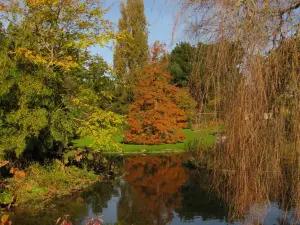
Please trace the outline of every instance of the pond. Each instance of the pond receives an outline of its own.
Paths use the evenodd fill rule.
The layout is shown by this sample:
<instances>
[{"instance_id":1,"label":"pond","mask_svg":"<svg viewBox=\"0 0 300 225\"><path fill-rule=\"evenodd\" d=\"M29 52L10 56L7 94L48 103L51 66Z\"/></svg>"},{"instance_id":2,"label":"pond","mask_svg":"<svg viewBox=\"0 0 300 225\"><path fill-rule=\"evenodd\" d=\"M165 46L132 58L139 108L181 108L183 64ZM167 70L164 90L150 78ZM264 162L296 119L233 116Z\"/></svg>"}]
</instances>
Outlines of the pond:
<instances>
[{"instance_id":1,"label":"pond","mask_svg":"<svg viewBox=\"0 0 300 225\"><path fill-rule=\"evenodd\" d=\"M81 193L77 193L72 196L56 200L40 212L33 214L29 204L27 210L13 212L12 220L14 225L30 225L34 224L49 225L54 225L57 218L67 214L74 225L78 225L85 224L86 219L101 216L105 224L117 224L117 221L124 225L163 225L167 224L176 225L182 225L187 224L191 225L202 224L215 225L220 224L253 224L253 219L261 219L263 215L263 224L287 224L292 223L294 214L291 208L286 214L281 210L279 205L275 202L265 205L254 205L250 209L247 214L243 215L239 220L230 218L229 213L229 204L211 187L212 172L207 170L198 170L185 168L182 163L186 156L182 155L174 156L134 156L122 158L120 161L122 167L128 174L117 181L98 184L88 190Z\"/></svg>"}]
</instances>

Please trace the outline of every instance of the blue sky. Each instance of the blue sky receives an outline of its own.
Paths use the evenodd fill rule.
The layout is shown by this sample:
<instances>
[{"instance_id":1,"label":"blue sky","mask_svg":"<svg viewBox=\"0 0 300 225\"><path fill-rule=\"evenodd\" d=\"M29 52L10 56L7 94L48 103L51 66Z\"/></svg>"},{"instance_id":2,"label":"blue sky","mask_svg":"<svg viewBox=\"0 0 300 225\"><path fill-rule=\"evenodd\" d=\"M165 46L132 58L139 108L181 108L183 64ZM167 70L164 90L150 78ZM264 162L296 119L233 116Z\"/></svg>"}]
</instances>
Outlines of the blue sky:
<instances>
[{"instance_id":1,"label":"blue sky","mask_svg":"<svg viewBox=\"0 0 300 225\"><path fill-rule=\"evenodd\" d=\"M178 9L174 3L175 0L144 0L145 6L145 12L149 25L149 44L151 45L155 40L159 40L167 44L168 49L171 49L173 45L184 37L183 32L180 32L180 29L177 27L175 34L174 40L172 43L172 37L174 26L176 16L178 12ZM105 0L105 6L109 7L109 11L105 17L111 21L117 26L118 21L120 16L120 0ZM101 55L110 65L113 61L113 49L106 47L107 48L93 47L92 50L93 54Z\"/></svg>"}]
</instances>

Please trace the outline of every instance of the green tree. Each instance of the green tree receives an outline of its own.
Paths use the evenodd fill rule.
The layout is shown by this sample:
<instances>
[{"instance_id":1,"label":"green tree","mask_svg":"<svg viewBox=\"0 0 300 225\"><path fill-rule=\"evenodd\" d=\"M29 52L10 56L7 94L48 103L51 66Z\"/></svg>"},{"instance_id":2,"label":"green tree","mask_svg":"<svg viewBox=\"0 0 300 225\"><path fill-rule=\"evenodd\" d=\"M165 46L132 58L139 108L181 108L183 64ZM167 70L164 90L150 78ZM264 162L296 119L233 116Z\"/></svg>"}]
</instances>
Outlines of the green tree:
<instances>
[{"instance_id":1,"label":"green tree","mask_svg":"<svg viewBox=\"0 0 300 225\"><path fill-rule=\"evenodd\" d=\"M207 67L205 66L207 61L207 55L208 49L212 47L212 45L207 45L203 43L199 42L196 47L195 51L196 53L193 57L192 69L188 80L188 87L190 92L192 96L195 100L196 101L198 110L201 112L204 105L207 103L208 100L209 90L205 88L210 85L204 85L212 80L206 79L207 75Z\"/></svg>"},{"instance_id":2,"label":"green tree","mask_svg":"<svg viewBox=\"0 0 300 225\"><path fill-rule=\"evenodd\" d=\"M121 127L123 121L121 117L111 112L105 111L101 106L100 102L110 94L101 91L101 85L95 84L90 86L91 80L96 81L100 79L92 76L101 70L100 75L106 69L106 65L100 63L98 59L91 57L87 49L90 46L97 44L103 45L114 37L111 28L111 24L102 18L105 12L102 8L101 2L97 0L62 0L58 1L46 0L42 1L28 0L23 2L15 1L6 5L1 5L2 19L11 24L5 32L5 36L2 47L0 65L1 63L0 102L1 107L0 114L0 154L11 152L19 157L22 153L29 153L34 157L70 142L75 133L82 135L87 135L95 137L95 144L99 149L108 148L113 142L113 136Z\"/></svg>"},{"instance_id":3,"label":"green tree","mask_svg":"<svg viewBox=\"0 0 300 225\"><path fill-rule=\"evenodd\" d=\"M124 40L119 40L116 45L115 51L114 54L114 68L118 75L121 76L123 75L123 79L128 70L128 62L127 58L129 57L128 54L129 51L128 46L128 41ZM120 4L120 10L121 16L119 20L118 25L119 33L125 33L129 34L129 27L127 14L126 7L123 1L121 1Z\"/></svg>"},{"instance_id":4,"label":"green tree","mask_svg":"<svg viewBox=\"0 0 300 225\"><path fill-rule=\"evenodd\" d=\"M123 114L127 114L129 110L129 104L133 102L134 98L133 89L140 79L141 71L148 58L148 38L147 21L144 12L144 4L143 0L128 0L126 4L121 0L120 8L121 16L118 23L119 33L123 38L118 39L115 47L114 58L114 69L118 78L118 85L115 90L116 94L115 103L113 107L113 111Z\"/></svg>"},{"instance_id":5,"label":"green tree","mask_svg":"<svg viewBox=\"0 0 300 225\"><path fill-rule=\"evenodd\" d=\"M121 2L121 17L119 21L119 32L129 34L130 38L125 39L117 41L114 57L114 66L117 72L122 79L122 81L130 86L136 84L139 80L139 72L143 67L147 61L148 55L148 37L147 22L146 17L144 11L144 4L143 0L128 0L126 6L125 6L124 2Z\"/></svg>"},{"instance_id":6,"label":"green tree","mask_svg":"<svg viewBox=\"0 0 300 225\"><path fill-rule=\"evenodd\" d=\"M177 44L175 48L172 51L170 55L170 64L168 69L173 76L174 77L172 81L172 83L179 87L187 87L188 83L189 77L192 71L192 61L195 48L194 46L187 42L182 42L178 44Z\"/></svg>"},{"instance_id":7,"label":"green tree","mask_svg":"<svg viewBox=\"0 0 300 225\"><path fill-rule=\"evenodd\" d=\"M130 72L132 74L134 83L137 82L139 78L136 70L142 69L147 61L148 55L148 38L147 21L144 12L144 0L128 0L127 3L128 20L131 34L133 38L134 45L130 46L133 48L130 53L131 53L131 59L128 64Z\"/></svg>"},{"instance_id":8,"label":"green tree","mask_svg":"<svg viewBox=\"0 0 300 225\"><path fill-rule=\"evenodd\" d=\"M192 124L195 123L196 109L196 102L192 97L189 92L187 88L183 88L179 89L179 99L178 104L179 108L183 110L184 111L187 118L188 126L188 128L192 128Z\"/></svg>"}]
</instances>

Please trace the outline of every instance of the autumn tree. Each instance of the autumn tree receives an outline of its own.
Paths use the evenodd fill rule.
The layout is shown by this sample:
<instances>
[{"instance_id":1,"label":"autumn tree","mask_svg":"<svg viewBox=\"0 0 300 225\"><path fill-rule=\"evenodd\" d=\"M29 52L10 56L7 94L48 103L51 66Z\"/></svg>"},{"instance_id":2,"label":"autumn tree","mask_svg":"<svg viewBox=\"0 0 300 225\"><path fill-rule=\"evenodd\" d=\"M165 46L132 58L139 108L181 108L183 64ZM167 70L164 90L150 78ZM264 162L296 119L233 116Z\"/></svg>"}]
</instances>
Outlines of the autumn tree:
<instances>
[{"instance_id":1,"label":"autumn tree","mask_svg":"<svg viewBox=\"0 0 300 225\"><path fill-rule=\"evenodd\" d=\"M130 128L126 133L126 137L125 142L129 143L146 144L175 143L184 139L184 137L180 130L186 126L186 117L183 110L182 110L177 106L179 101L179 89L176 87L170 84L172 77L167 71L166 56L164 49L164 45L155 42L151 50L149 60L149 64L144 67L143 72L143 79L138 84L135 90L136 99L131 106L127 120Z\"/></svg>"}]
</instances>

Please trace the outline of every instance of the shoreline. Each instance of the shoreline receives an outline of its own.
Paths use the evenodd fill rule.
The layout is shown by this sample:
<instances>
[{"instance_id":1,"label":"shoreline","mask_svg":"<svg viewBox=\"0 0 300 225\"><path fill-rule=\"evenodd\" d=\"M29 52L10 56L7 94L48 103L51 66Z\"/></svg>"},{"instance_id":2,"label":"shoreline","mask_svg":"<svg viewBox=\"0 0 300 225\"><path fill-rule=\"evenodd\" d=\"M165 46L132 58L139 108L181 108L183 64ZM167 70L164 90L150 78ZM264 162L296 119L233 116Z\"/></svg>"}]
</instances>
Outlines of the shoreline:
<instances>
[{"instance_id":1,"label":"shoreline","mask_svg":"<svg viewBox=\"0 0 300 225\"><path fill-rule=\"evenodd\" d=\"M188 150L176 150L166 149L168 150L154 151L145 151L145 150L130 152L103 152L104 157L105 156L114 155L122 156L131 155L145 155L162 154L168 154L166 155L173 154L177 154L181 153L188 152Z\"/></svg>"}]
</instances>

